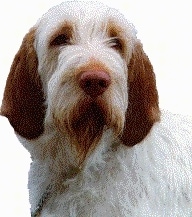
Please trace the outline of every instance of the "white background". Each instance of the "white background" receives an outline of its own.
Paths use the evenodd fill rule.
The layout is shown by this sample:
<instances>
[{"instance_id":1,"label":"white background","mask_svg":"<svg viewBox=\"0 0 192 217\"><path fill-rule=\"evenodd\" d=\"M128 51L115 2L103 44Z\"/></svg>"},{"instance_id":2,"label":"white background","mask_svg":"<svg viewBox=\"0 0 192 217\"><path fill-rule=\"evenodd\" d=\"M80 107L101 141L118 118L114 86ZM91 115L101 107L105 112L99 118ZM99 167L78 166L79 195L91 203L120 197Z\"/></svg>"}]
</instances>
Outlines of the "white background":
<instances>
[{"instance_id":1,"label":"white background","mask_svg":"<svg viewBox=\"0 0 192 217\"><path fill-rule=\"evenodd\" d=\"M160 104L161 108L167 109L175 113L179 113L192 115L192 99L191 95L192 91L192 73L191 60L192 56L191 52L192 48L192 8L190 0L163 0L159 1L147 0L118 0L113 2L111 1L102 1L109 5L118 9L135 25L138 32L138 36L144 44L144 48L150 59L156 72L157 82L160 98ZM26 217L30 216L29 209L27 185L27 174L29 169L30 157L27 152L17 140L11 127L5 118L0 117L0 215L8 217ZM56 0L52 1L46 0L19 0L15 1L8 0L0 2L0 98L1 102L7 75L14 56L19 47L23 37L28 30L44 12L52 6L60 2Z\"/></svg>"}]
</instances>

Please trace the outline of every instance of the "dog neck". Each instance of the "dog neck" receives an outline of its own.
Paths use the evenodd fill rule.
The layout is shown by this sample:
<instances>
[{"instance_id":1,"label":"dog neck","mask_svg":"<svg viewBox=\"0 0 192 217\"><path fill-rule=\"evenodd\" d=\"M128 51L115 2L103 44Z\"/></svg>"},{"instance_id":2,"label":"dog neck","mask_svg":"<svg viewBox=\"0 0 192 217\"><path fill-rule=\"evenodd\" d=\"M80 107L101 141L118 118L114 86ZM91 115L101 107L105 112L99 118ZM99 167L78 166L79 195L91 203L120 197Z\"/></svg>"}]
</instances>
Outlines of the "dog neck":
<instances>
[{"instance_id":1,"label":"dog neck","mask_svg":"<svg viewBox=\"0 0 192 217\"><path fill-rule=\"evenodd\" d=\"M72 144L69 144L67 139L58 132L57 131L49 130L51 128L47 128L47 129L43 136L35 141L28 141L18 136L22 144L27 148L31 155L32 159L29 175L29 180L28 184L30 197L31 209L33 216L38 216L37 214L40 212L44 205L50 197L54 198L53 191L56 192L64 191L64 187L58 189L58 186L64 186L65 181L71 179L77 175L80 171L85 170L91 167L96 167L101 164L103 159L102 155L106 154L108 150L112 148L113 135L111 131L109 130L103 133L103 135L95 149L90 151L82 164L79 164L78 154Z\"/></svg>"}]
</instances>

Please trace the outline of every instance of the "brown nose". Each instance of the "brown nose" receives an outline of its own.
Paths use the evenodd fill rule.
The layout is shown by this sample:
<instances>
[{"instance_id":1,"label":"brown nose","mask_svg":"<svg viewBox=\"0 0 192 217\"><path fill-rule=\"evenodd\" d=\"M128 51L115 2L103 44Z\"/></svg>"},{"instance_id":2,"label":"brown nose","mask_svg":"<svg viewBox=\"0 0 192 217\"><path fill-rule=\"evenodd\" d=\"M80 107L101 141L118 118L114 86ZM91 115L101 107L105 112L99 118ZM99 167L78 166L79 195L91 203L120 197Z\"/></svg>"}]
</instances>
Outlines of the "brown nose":
<instances>
[{"instance_id":1,"label":"brown nose","mask_svg":"<svg viewBox=\"0 0 192 217\"><path fill-rule=\"evenodd\" d=\"M84 91L84 92L92 97L96 97L100 95L105 92L108 87L110 84L110 78L108 74L106 72L102 71L86 71L82 73L80 79L80 86Z\"/></svg>"}]
</instances>

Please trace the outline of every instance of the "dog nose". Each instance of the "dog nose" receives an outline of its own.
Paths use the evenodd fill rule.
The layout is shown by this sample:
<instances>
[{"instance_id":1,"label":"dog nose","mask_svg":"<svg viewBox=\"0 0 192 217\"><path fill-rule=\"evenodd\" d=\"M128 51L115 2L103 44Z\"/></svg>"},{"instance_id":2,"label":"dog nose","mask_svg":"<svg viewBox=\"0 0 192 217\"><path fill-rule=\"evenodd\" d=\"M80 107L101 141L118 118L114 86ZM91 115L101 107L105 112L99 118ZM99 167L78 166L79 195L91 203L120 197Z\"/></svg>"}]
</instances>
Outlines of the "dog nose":
<instances>
[{"instance_id":1,"label":"dog nose","mask_svg":"<svg viewBox=\"0 0 192 217\"><path fill-rule=\"evenodd\" d=\"M96 97L104 93L110 84L110 78L108 74L106 72L102 71L86 71L82 73L80 79L80 86L84 91L84 92L92 97Z\"/></svg>"}]
</instances>

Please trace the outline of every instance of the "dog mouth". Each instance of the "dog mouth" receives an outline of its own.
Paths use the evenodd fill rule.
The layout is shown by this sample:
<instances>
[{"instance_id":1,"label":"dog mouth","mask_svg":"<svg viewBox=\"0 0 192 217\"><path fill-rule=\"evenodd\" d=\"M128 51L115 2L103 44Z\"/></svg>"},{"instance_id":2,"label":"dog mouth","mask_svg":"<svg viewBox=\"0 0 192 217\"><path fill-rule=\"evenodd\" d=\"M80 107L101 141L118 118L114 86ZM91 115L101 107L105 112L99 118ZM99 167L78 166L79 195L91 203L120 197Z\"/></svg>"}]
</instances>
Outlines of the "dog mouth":
<instances>
[{"instance_id":1,"label":"dog mouth","mask_svg":"<svg viewBox=\"0 0 192 217\"><path fill-rule=\"evenodd\" d=\"M60 132L66 136L71 144L76 146L77 152L84 158L89 151L93 149L98 143L102 137L103 133L108 129L112 129L114 136L118 136L123 128L123 120L116 109L110 104L110 100L103 96L98 97L94 99L90 97L86 96L81 98L78 102L72 105L70 109L62 111L62 108L57 112L53 112L53 118L55 125Z\"/></svg>"},{"instance_id":2,"label":"dog mouth","mask_svg":"<svg viewBox=\"0 0 192 217\"><path fill-rule=\"evenodd\" d=\"M75 129L79 129L79 127L83 126L85 129L87 125L92 125L92 128L96 128L100 126L104 126L106 123L104 112L105 114L104 109L102 105L96 101L89 100L91 101L87 101L80 104L78 108L78 115L77 115L73 118L76 119L72 121L72 127Z\"/></svg>"},{"instance_id":3,"label":"dog mouth","mask_svg":"<svg viewBox=\"0 0 192 217\"><path fill-rule=\"evenodd\" d=\"M79 131L79 129L83 128L84 130L88 128L92 133L90 135L95 132L95 133L100 131L106 124L106 115L105 106L102 100L97 100L89 99L85 98L81 103L80 102L77 108L77 112L74 112L74 117L72 121L72 127L75 131Z\"/></svg>"},{"instance_id":4,"label":"dog mouth","mask_svg":"<svg viewBox=\"0 0 192 217\"><path fill-rule=\"evenodd\" d=\"M106 106L103 100L104 99L95 99L95 100L88 98L87 98L83 100L76 106L74 106L70 129L71 129L70 136L72 138L76 138L76 142L78 150L85 153L88 151L92 144L99 140L103 134L104 126L108 124L107 123Z\"/></svg>"}]
</instances>

